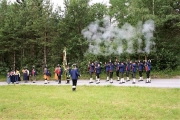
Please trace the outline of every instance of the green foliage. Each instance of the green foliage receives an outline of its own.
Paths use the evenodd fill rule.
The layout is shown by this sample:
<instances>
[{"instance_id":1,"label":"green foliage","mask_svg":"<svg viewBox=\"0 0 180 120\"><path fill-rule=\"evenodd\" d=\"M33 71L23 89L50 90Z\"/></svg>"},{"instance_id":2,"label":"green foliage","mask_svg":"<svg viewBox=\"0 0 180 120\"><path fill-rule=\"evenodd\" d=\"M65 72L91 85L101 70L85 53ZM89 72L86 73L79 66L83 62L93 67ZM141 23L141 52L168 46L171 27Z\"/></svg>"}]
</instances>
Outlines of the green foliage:
<instances>
[{"instance_id":1,"label":"green foliage","mask_svg":"<svg viewBox=\"0 0 180 120\"><path fill-rule=\"evenodd\" d=\"M7 0L1 0L0 3L0 63L4 63L0 69L0 73L2 74L9 68L18 68L20 69L27 65L30 69L34 64L40 73L41 73L45 65L47 64L49 68L53 70L54 66L58 64L62 64L62 51L65 46L67 49L67 58L69 63L77 63L82 73L86 73L88 61L96 61L104 62L110 59L114 60L117 58L124 61L128 59L136 60L140 58L142 59L146 56L152 59L157 59L157 62L153 62L153 66L158 70L167 69L174 69L178 66L177 62L180 58L179 54L180 42L180 2L177 0L116 0L110 0L111 6L107 6L100 3L89 5L89 0L64 0L65 8L64 12L61 8L59 8L53 11L52 5L50 4L50 0L29 0L25 0L20 4L16 2L8 5ZM111 19L111 23L114 23L121 27L127 22L134 26L136 26L139 21L143 22L149 19L155 20L156 30L154 33L155 38L153 39L156 44L155 46L157 54L154 51L148 55L135 53L131 54L124 53L120 55L98 56L87 54L88 46L88 41L82 37L81 31L92 22L96 20L101 20L105 15L109 15ZM136 50L137 48L137 38L133 38L133 45ZM127 47L125 41L123 50ZM119 46L117 42L114 46L115 47ZM100 49L104 49L103 44L102 44ZM173 56L177 54L177 58ZM143 36L139 34L139 37Z\"/></svg>"},{"instance_id":2,"label":"green foliage","mask_svg":"<svg viewBox=\"0 0 180 120\"><path fill-rule=\"evenodd\" d=\"M156 55L157 55L157 58L155 62L157 63L155 64L157 69L160 70L166 70L164 69L169 70L173 70L177 68L178 66L179 65L177 56L173 53L165 49L161 49L160 51L159 49Z\"/></svg>"}]
</instances>

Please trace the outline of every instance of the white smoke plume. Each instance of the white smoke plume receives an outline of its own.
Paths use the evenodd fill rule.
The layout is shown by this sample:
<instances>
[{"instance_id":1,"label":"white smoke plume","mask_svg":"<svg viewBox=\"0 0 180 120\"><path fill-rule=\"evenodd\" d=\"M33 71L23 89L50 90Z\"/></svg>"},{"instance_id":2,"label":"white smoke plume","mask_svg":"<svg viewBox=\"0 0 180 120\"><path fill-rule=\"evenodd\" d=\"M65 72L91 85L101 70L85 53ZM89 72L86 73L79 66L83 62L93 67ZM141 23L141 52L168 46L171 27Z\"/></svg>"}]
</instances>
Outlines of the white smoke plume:
<instances>
[{"instance_id":1,"label":"white smoke plume","mask_svg":"<svg viewBox=\"0 0 180 120\"><path fill-rule=\"evenodd\" d=\"M138 53L142 53L144 52L148 54L150 53L152 45L156 44L152 41L153 37L153 32L155 29L154 21L150 20L147 21L143 24L142 22L138 22L137 26L135 27L134 27L128 23L125 23L121 28L111 25L109 16L107 16L102 20L103 22L103 24L101 26L99 25L100 21L97 21L90 23L90 25L86 27L86 28L82 30L82 34L89 42L89 48L88 52L95 55L105 55L105 56L113 54L118 55L122 54L124 52L131 53L129 54L137 52ZM135 51L134 44L135 40L137 41L138 47L137 51ZM144 46L143 44L143 39L145 44ZM146 46L143 48L141 47ZM122 42L125 41L127 42Z\"/></svg>"}]
</instances>

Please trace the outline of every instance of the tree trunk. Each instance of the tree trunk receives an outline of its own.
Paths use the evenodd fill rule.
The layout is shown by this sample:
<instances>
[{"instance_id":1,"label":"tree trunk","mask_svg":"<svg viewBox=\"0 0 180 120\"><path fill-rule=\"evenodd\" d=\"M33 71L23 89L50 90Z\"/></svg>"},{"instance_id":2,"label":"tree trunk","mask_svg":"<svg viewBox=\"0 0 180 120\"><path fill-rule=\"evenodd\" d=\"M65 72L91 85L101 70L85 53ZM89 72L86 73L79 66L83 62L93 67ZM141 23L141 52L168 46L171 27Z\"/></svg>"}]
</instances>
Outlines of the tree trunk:
<instances>
[{"instance_id":1,"label":"tree trunk","mask_svg":"<svg viewBox=\"0 0 180 120\"><path fill-rule=\"evenodd\" d=\"M14 50L14 57L13 68L15 71L16 65L15 67L16 61L15 56L16 58L16 52Z\"/></svg>"},{"instance_id":2,"label":"tree trunk","mask_svg":"<svg viewBox=\"0 0 180 120\"><path fill-rule=\"evenodd\" d=\"M45 27L45 31L44 42L45 42L44 47L44 64L47 65L47 50L46 46L47 38L46 28Z\"/></svg>"}]
</instances>

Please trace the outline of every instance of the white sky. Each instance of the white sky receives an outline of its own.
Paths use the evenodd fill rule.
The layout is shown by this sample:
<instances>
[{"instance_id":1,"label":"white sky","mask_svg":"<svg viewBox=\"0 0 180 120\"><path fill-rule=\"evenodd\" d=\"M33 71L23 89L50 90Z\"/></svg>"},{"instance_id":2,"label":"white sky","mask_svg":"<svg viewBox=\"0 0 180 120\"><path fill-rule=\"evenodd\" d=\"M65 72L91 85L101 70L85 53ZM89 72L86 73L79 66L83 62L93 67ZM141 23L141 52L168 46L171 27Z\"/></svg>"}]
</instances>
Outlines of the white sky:
<instances>
[{"instance_id":1,"label":"white sky","mask_svg":"<svg viewBox=\"0 0 180 120\"><path fill-rule=\"evenodd\" d=\"M109 0L90 0L90 4L98 3L102 3L105 4L109 3ZM58 5L63 6L63 1L65 0L50 0L55 4L53 5Z\"/></svg>"},{"instance_id":2,"label":"white sky","mask_svg":"<svg viewBox=\"0 0 180 120\"><path fill-rule=\"evenodd\" d=\"M64 8L63 3L64 0L51 0L52 4L53 2L56 9L57 5L62 7L63 8ZM90 5L95 3L99 3L108 4L109 2L109 0L90 0ZM15 0L7 0L11 2L17 1Z\"/></svg>"}]
</instances>

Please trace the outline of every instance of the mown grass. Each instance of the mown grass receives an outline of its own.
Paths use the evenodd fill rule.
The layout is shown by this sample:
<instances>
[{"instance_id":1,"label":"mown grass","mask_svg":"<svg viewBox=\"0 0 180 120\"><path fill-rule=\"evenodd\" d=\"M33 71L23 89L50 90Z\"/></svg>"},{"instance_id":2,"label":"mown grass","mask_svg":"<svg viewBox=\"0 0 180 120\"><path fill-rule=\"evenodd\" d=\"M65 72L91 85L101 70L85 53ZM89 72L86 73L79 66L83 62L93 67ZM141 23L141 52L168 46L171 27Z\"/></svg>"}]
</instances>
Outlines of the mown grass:
<instances>
[{"instance_id":1,"label":"mown grass","mask_svg":"<svg viewBox=\"0 0 180 120\"><path fill-rule=\"evenodd\" d=\"M110 120L121 119L140 120L138 119L147 120L152 120L156 119L167 120L176 120L180 119L180 89L165 89L153 88L131 87L126 87L104 86L77 86L77 92L71 92L71 86L53 86L14 85L10 85L6 86L0 86L0 119L6 120L19 119L49 119L56 120L54 119L77 120L90 120Z\"/></svg>"}]
</instances>

